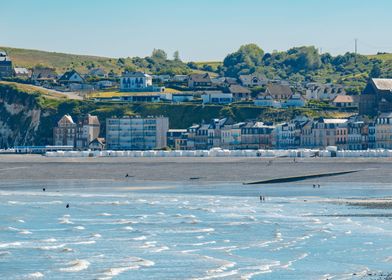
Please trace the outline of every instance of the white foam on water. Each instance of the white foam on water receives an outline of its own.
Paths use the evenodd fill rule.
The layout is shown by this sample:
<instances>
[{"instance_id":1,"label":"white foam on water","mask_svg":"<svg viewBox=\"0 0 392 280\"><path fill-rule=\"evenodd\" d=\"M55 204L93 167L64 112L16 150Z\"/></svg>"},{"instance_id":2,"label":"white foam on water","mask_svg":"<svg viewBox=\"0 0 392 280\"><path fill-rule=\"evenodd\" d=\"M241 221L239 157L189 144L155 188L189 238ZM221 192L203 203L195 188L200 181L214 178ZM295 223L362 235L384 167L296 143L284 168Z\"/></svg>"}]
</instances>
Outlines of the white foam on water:
<instances>
[{"instance_id":1,"label":"white foam on water","mask_svg":"<svg viewBox=\"0 0 392 280\"><path fill-rule=\"evenodd\" d=\"M47 251L52 250L56 250L62 248L66 246L65 242L64 244L55 245L51 246L41 246L36 249Z\"/></svg>"},{"instance_id":2,"label":"white foam on water","mask_svg":"<svg viewBox=\"0 0 392 280\"><path fill-rule=\"evenodd\" d=\"M280 267L283 268L287 269L291 267L294 263L299 261L305 258L309 255L308 253L304 253L300 255L296 258L290 261L289 261L285 264Z\"/></svg>"},{"instance_id":3,"label":"white foam on water","mask_svg":"<svg viewBox=\"0 0 392 280\"><path fill-rule=\"evenodd\" d=\"M75 227L74 228L74 229L79 230L85 230L85 227L81 226L77 226Z\"/></svg>"},{"instance_id":4,"label":"white foam on water","mask_svg":"<svg viewBox=\"0 0 392 280\"><path fill-rule=\"evenodd\" d=\"M133 231L134 230L131 226L127 226L123 228L124 230L129 231Z\"/></svg>"},{"instance_id":5,"label":"white foam on water","mask_svg":"<svg viewBox=\"0 0 392 280\"><path fill-rule=\"evenodd\" d=\"M240 279L243 280L248 280L252 278L257 275L269 273L272 273L274 267L278 267L280 264L280 262L278 261L272 261L271 263L267 264L263 264L259 266L247 267L239 269L242 270L254 270L256 271L246 273L240 276Z\"/></svg>"},{"instance_id":6,"label":"white foam on water","mask_svg":"<svg viewBox=\"0 0 392 280\"><path fill-rule=\"evenodd\" d=\"M209 275L204 277L194 278L191 279L195 280L204 280L213 279L222 278L226 278L230 276L237 275L238 273L238 271L236 270L233 270L225 272L215 274L213 275Z\"/></svg>"},{"instance_id":7,"label":"white foam on water","mask_svg":"<svg viewBox=\"0 0 392 280\"><path fill-rule=\"evenodd\" d=\"M390 257L386 257L384 260L384 262L392 262L392 256L388 256Z\"/></svg>"},{"instance_id":8,"label":"white foam on water","mask_svg":"<svg viewBox=\"0 0 392 280\"><path fill-rule=\"evenodd\" d=\"M25 221L21 219L17 220L19 223L25 223Z\"/></svg>"},{"instance_id":9,"label":"white foam on water","mask_svg":"<svg viewBox=\"0 0 392 280\"><path fill-rule=\"evenodd\" d=\"M71 221L70 221L69 217L71 216L69 215L64 215L64 216L58 219L60 224L75 224Z\"/></svg>"},{"instance_id":10,"label":"white foam on water","mask_svg":"<svg viewBox=\"0 0 392 280\"><path fill-rule=\"evenodd\" d=\"M148 238L145 236L141 236L139 237L132 238L132 240L138 241L145 240Z\"/></svg>"},{"instance_id":11,"label":"white foam on water","mask_svg":"<svg viewBox=\"0 0 392 280\"><path fill-rule=\"evenodd\" d=\"M158 247L152 250L151 251L151 252L158 253L164 251L171 249L170 248L166 246L160 246L162 247Z\"/></svg>"},{"instance_id":12,"label":"white foam on water","mask_svg":"<svg viewBox=\"0 0 392 280\"><path fill-rule=\"evenodd\" d=\"M143 267L148 267L153 266L156 264L152 261L136 257L131 257L125 260L124 259L124 264L117 267L110 268L104 271L103 273L104 277L97 278L100 279L111 279L111 278L127 271L133 270L137 270Z\"/></svg>"},{"instance_id":13,"label":"white foam on water","mask_svg":"<svg viewBox=\"0 0 392 280\"><path fill-rule=\"evenodd\" d=\"M27 230L22 230L19 232L19 234L28 235L33 233Z\"/></svg>"},{"instance_id":14,"label":"white foam on water","mask_svg":"<svg viewBox=\"0 0 392 280\"><path fill-rule=\"evenodd\" d=\"M5 248L12 248L19 247L23 244L20 242L11 242L9 243L0 243L0 248L4 249Z\"/></svg>"},{"instance_id":15,"label":"white foam on water","mask_svg":"<svg viewBox=\"0 0 392 280\"><path fill-rule=\"evenodd\" d=\"M105 213L101 213L97 215L99 216L112 216L112 214L104 212Z\"/></svg>"},{"instance_id":16,"label":"white foam on water","mask_svg":"<svg viewBox=\"0 0 392 280\"><path fill-rule=\"evenodd\" d=\"M95 233L97 234L92 234L91 237L96 238L100 238L103 236L101 234Z\"/></svg>"},{"instance_id":17,"label":"white foam on water","mask_svg":"<svg viewBox=\"0 0 392 280\"><path fill-rule=\"evenodd\" d=\"M60 251L64 252L73 252L74 250L70 248L65 248Z\"/></svg>"},{"instance_id":18,"label":"white foam on water","mask_svg":"<svg viewBox=\"0 0 392 280\"><path fill-rule=\"evenodd\" d=\"M84 270L88 268L90 264L87 260L77 259L67 263L67 266L69 267L60 268L59 271L64 272L78 272Z\"/></svg>"},{"instance_id":19,"label":"white foam on water","mask_svg":"<svg viewBox=\"0 0 392 280\"><path fill-rule=\"evenodd\" d=\"M97 242L94 240L90 240L88 241L82 241L70 243L70 244L79 245L85 245L94 244Z\"/></svg>"},{"instance_id":20,"label":"white foam on water","mask_svg":"<svg viewBox=\"0 0 392 280\"><path fill-rule=\"evenodd\" d=\"M35 273L31 273L27 275L26 276L27 279L38 279L44 277L44 274L40 272L33 272Z\"/></svg>"},{"instance_id":21,"label":"white foam on water","mask_svg":"<svg viewBox=\"0 0 392 280\"><path fill-rule=\"evenodd\" d=\"M209 241L207 242L196 243L190 244L188 245L195 246L201 246L211 244L216 244L216 241Z\"/></svg>"},{"instance_id":22,"label":"white foam on water","mask_svg":"<svg viewBox=\"0 0 392 280\"><path fill-rule=\"evenodd\" d=\"M54 242L58 241L54 238L50 238L46 239L40 241L42 242Z\"/></svg>"}]
</instances>

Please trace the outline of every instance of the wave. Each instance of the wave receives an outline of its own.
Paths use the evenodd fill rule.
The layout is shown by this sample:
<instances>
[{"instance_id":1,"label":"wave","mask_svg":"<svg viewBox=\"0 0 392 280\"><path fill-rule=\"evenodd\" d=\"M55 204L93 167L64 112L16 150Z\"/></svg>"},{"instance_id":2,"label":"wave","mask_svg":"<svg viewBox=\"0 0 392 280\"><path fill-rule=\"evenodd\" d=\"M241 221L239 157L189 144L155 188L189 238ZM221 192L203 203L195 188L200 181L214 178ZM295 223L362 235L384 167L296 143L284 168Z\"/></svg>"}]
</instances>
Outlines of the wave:
<instances>
[{"instance_id":1,"label":"wave","mask_svg":"<svg viewBox=\"0 0 392 280\"><path fill-rule=\"evenodd\" d=\"M19 232L19 234L28 235L33 233L27 230L22 230Z\"/></svg>"},{"instance_id":2,"label":"wave","mask_svg":"<svg viewBox=\"0 0 392 280\"><path fill-rule=\"evenodd\" d=\"M1 249L8 248L13 248L21 246L23 244L20 242L12 242L10 243L0 243L0 247Z\"/></svg>"},{"instance_id":3,"label":"wave","mask_svg":"<svg viewBox=\"0 0 392 280\"><path fill-rule=\"evenodd\" d=\"M108 213L104 213L106 212L98 214L98 216L112 216L112 214Z\"/></svg>"},{"instance_id":4,"label":"wave","mask_svg":"<svg viewBox=\"0 0 392 280\"><path fill-rule=\"evenodd\" d=\"M103 236L101 234L95 233L97 234L92 234L91 237L96 238L100 238Z\"/></svg>"},{"instance_id":5,"label":"wave","mask_svg":"<svg viewBox=\"0 0 392 280\"><path fill-rule=\"evenodd\" d=\"M66 246L66 244L58 244L60 245L45 246L41 246L36 249L47 251L52 250L56 250L62 248Z\"/></svg>"},{"instance_id":6,"label":"wave","mask_svg":"<svg viewBox=\"0 0 392 280\"><path fill-rule=\"evenodd\" d=\"M69 220L70 215L64 215L64 216L58 219L60 224L73 224L73 222Z\"/></svg>"},{"instance_id":7,"label":"wave","mask_svg":"<svg viewBox=\"0 0 392 280\"><path fill-rule=\"evenodd\" d=\"M117 267L110 268L104 271L103 275L107 277L98 278L101 279L110 279L113 277L130 270L137 270L143 267L148 267L153 266L156 264L152 261L136 257L131 257L124 261L128 263Z\"/></svg>"},{"instance_id":8,"label":"wave","mask_svg":"<svg viewBox=\"0 0 392 280\"><path fill-rule=\"evenodd\" d=\"M36 279L44 277L44 274L40 272L33 272L35 273L31 273L26 276L27 279Z\"/></svg>"},{"instance_id":9,"label":"wave","mask_svg":"<svg viewBox=\"0 0 392 280\"><path fill-rule=\"evenodd\" d=\"M4 257L5 256L11 255L12 254L8 251L0 251L0 257Z\"/></svg>"},{"instance_id":10,"label":"wave","mask_svg":"<svg viewBox=\"0 0 392 280\"><path fill-rule=\"evenodd\" d=\"M50 238L46 239L40 241L42 242L54 242L58 241L54 238Z\"/></svg>"},{"instance_id":11,"label":"wave","mask_svg":"<svg viewBox=\"0 0 392 280\"><path fill-rule=\"evenodd\" d=\"M145 236L141 236L139 237L132 238L132 240L138 241L145 240L148 238Z\"/></svg>"},{"instance_id":12,"label":"wave","mask_svg":"<svg viewBox=\"0 0 392 280\"><path fill-rule=\"evenodd\" d=\"M19 223L25 223L25 221L21 219L17 220Z\"/></svg>"},{"instance_id":13,"label":"wave","mask_svg":"<svg viewBox=\"0 0 392 280\"><path fill-rule=\"evenodd\" d=\"M86 228L82 226L77 226L75 227L74 228L74 229L79 230L83 230Z\"/></svg>"},{"instance_id":14,"label":"wave","mask_svg":"<svg viewBox=\"0 0 392 280\"><path fill-rule=\"evenodd\" d=\"M61 271L64 272L78 272L84 270L88 268L90 264L87 260L83 260L77 259L68 263L67 262L68 267L58 269Z\"/></svg>"}]
</instances>

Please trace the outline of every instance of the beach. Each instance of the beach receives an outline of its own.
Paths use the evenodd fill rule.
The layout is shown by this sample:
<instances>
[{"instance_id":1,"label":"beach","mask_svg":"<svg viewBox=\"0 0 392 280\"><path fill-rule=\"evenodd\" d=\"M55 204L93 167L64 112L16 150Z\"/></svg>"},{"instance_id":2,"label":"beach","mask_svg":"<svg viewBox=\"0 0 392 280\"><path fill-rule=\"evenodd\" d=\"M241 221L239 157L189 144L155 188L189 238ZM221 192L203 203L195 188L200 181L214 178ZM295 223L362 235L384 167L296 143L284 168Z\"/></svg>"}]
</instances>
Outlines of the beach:
<instances>
[{"instance_id":1,"label":"beach","mask_svg":"<svg viewBox=\"0 0 392 280\"><path fill-rule=\"evenodd\" d=\"M317 179L310 179L307 181L350 182L387 183L392 182L392 159L380 158L297 158L295 162L290 158L161 158L106 158L102 157L94 158L50 158L38 155L0 155L0 180L40 180L73 179L147 181L186 182L190 180L200 182L247 182L293 176L299 176L311 174L359 170L355 173Z\"/></svg>"}]
</instances>

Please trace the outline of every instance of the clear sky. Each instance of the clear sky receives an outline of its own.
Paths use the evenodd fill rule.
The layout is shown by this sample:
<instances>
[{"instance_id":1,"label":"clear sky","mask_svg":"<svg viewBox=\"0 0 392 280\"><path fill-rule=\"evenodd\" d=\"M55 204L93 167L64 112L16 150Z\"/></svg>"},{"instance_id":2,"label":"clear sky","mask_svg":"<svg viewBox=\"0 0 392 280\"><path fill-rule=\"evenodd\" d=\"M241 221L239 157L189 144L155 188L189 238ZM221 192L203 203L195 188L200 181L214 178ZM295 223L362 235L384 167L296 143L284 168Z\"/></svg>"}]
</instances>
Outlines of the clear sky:
<instances>
[{"instance_id":1,"label":"clear sky","mask_svg":"<svg viewBox=\"0 0 392 280\"><path fill-rule=\"evenodd\" d=\"M175 50L179 50L182 60L190 61L222 60L225 55L238 49L240 45L247 43L256 43L266 51L285 50L294 46L314 45L326 52L336 54L354 50L354 38L358 38L358 51L364 54L375 53L379 51L392 52L392 0L162 0L0 0L0 45L71 53L100 55L114 57L143 56L149 55L154 47L163 49L171 56Z\"/></svg>"}]
</instances>

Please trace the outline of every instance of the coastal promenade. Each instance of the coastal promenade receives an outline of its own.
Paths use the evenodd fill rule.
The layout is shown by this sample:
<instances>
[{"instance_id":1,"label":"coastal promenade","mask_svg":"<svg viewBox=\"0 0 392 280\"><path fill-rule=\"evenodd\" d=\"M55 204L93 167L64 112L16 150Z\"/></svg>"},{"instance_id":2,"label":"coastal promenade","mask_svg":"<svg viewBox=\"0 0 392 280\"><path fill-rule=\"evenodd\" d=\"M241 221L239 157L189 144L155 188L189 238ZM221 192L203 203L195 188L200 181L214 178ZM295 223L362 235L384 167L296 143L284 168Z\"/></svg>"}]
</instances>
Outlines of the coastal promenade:
<instances>
[{"instance_id":1,"label":"coastal promenade","mask_svg":"<svg viewBox=\"0 0 392 280\"><path fill-rule=\"evenodd\" d=\"M308 179L309 181L332 182L388 183L392 181L392 159L388 158L302 158L294 160L290 158L124 158L107 158L103 157L91 158L50 158L38 155L0 155L0 180L37 180L41 181L63 179L118 180L139 181L154 181L203 183L214 182L244 182L275 179L283 177L298 176L321 173L341 172L353 170L361 170L358 172L323 178Z\"/></svg>"}]
</instances>

